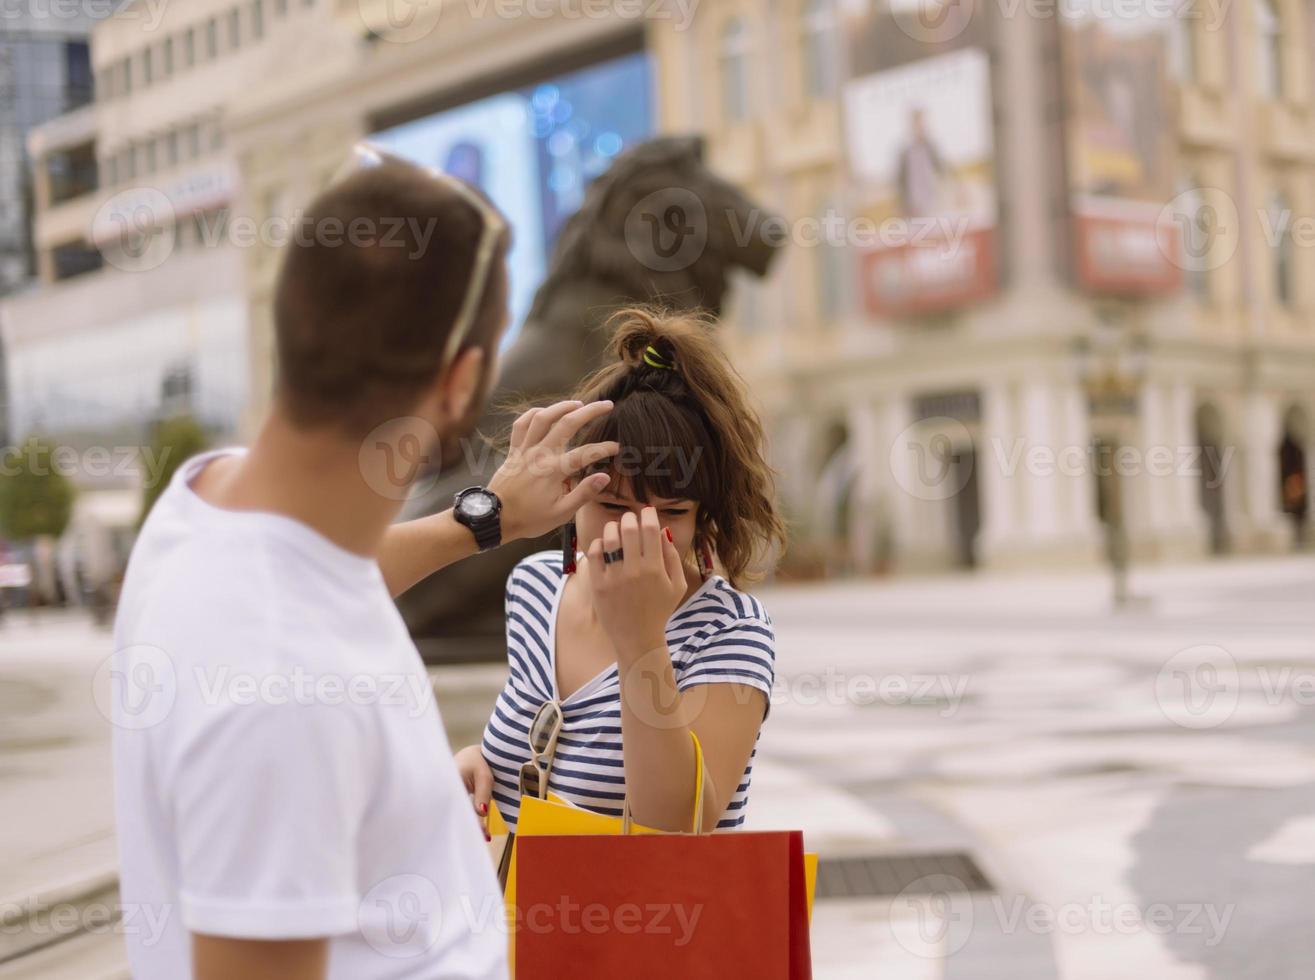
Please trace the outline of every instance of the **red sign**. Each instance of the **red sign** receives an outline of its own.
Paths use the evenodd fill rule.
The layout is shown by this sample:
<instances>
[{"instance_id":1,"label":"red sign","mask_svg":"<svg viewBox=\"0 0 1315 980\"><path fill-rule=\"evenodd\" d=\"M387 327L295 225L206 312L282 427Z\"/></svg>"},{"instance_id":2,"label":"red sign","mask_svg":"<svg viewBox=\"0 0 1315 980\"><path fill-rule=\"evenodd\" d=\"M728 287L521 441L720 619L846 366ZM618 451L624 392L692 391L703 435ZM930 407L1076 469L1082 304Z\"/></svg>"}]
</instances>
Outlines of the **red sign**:
<instances>
[{"instance_id":1,"label":"red sign","mask_svg":"<svg viewBox=\"0 0 1315 980\"><path fill-rule=\"evenodd\" d=\"M994 227L973 229L958 239L934 238L871 251L861 257L861 277L865 309L874 316L897 316L938 312L959 307L985 299L995 292L997 283Z\"/></svg>"},{"instance_id":2,"label":"red sign","mask_svg":"<svg viewBox=\"0 0 1315 980\"><path fill-rule=\"evenodd\" d=\"M1092 291L1131 295L1150 295L1171 292L1181 287L1182 271L1176 260L1180 249L1178 230L1171 223L1158 221L1151 214L1143 217L1085 214L1074 214L1075 250L1075 267L1080 285Z\"/></svg>"}]
</instances>

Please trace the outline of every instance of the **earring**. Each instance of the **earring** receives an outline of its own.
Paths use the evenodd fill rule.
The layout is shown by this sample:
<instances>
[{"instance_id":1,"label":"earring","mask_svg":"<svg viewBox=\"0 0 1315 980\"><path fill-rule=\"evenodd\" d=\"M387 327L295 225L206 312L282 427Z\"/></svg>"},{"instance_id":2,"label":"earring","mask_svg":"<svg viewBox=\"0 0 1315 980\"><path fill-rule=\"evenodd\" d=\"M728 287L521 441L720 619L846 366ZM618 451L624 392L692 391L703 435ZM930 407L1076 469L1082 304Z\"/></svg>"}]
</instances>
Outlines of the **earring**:
<instances>
[{"instance_id":1,"label":"earring","mask_svg":"<svg viewBox=\"0 0 1315 980\"><path fill-rule=\"evenodd\" d=\"M577 537L575 521L571 520L561 527L562 559L562 565L564 573L568 574L576 572Z\"/></svg>"},{"instance_id":2,"label":"earring","mask_svg":"<svg viewBox=\"0 0 1315 980\"><path fill-rule=\"evenodd\" d=\"M699 548L699 560L701 577L705 582L713 573L713 559L711 549L706 540L701 538Z\"/></svg>"}]
</instances>

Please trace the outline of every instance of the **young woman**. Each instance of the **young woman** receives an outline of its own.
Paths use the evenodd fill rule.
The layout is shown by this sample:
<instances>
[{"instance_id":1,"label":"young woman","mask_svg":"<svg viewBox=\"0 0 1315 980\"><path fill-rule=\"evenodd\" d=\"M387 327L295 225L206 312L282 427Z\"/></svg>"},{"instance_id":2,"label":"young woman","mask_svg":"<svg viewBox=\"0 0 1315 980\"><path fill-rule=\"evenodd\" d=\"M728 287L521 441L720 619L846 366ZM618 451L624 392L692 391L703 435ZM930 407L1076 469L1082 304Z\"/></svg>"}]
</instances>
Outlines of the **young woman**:
<instances>
[{"instance_id":1,"label":"young woman","mask_svg":"<svg viewBox=\"0 0 1315 980\"><path fill-rule=\"evenodd\" d=\"M611 477L600 497L580 508L563 532L563 549L534 554L520 562L508 579L506 600L509 673L481 742L457 753L458 766L481 817L492 797L514 830L522 792L537 792L540 773L553 793L594 811L620 816L627 797L636 822L665 830L689 830L694 801L694 732L705 755L704 829L731 829L743 824L756 741L767 711L775 672L772 622L761 602L740 588L752 566L784 541L784 525L773 504L772 474L762 456L762 429L739 378L711 336L708 321L629 308L613 317L612 362L588 378L574 397L586 403L610 399L615 407L579 432L578 443L618 442L620 452L567 481L568 485L601 470Z\"/></svg>"}]
</instances>

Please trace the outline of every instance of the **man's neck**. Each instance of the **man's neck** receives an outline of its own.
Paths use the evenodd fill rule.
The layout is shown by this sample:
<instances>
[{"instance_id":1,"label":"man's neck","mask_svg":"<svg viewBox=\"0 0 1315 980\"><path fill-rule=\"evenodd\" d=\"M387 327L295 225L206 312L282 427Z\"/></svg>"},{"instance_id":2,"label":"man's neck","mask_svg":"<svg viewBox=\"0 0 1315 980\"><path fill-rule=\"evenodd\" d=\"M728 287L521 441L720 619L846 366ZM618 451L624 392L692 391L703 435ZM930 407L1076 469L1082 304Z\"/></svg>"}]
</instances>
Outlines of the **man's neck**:
<instances>
[{"instance_id":1,"label":"man's neck","mask_svg":"<svg viewBox=\"0 0 1315 980\"><path fill-rule=\"evenodd\" d=\"M358 445L345 436L326 430L311 432L296 429L276 413L267 418L250 450L244 457L214 460L192 482L192 489L207 502L224 509L269 511L298 520L344 549L371 558L377 553L383 534L400 509L402 501L389 499L369 488L360 469Z\"/></svg>"}]
</instances>

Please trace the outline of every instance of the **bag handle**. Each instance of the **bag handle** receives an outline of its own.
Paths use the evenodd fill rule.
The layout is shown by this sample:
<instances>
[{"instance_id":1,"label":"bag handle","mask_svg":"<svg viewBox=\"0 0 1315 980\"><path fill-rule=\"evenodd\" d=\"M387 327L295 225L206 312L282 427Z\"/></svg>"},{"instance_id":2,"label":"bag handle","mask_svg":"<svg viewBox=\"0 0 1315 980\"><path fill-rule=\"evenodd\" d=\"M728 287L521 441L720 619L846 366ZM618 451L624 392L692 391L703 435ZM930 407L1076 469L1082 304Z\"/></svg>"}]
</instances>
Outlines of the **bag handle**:
<instances>
[{"instance_id":1,"label":"bag handle","mask_svg":"<svg viewBox=\"0 0 1315 980\"><path fill-rule=\"evenodd\" d=\"M704 756L700 741L692 729L689 733L693 742L695 758L695 790L694 813L691 833L696 835L704 833L703 828L705 772ZM628 793L623 805L621 835L631 835L633 824Z\"/></svg>"}]
</instances>

